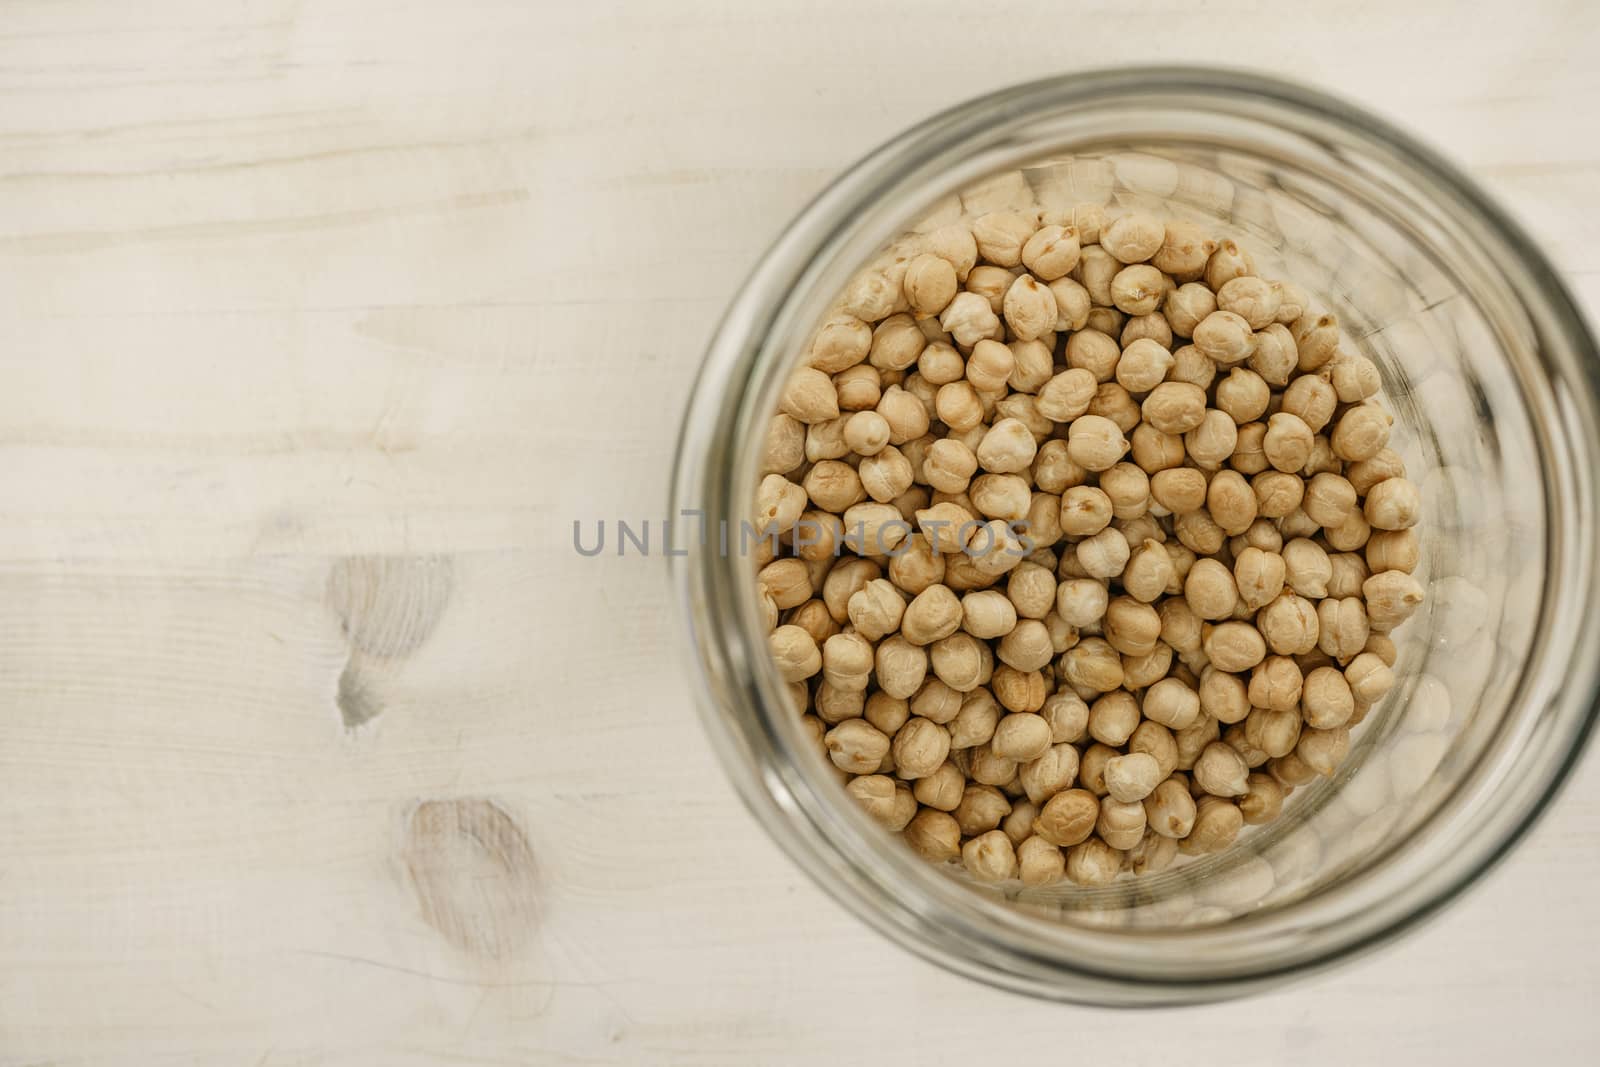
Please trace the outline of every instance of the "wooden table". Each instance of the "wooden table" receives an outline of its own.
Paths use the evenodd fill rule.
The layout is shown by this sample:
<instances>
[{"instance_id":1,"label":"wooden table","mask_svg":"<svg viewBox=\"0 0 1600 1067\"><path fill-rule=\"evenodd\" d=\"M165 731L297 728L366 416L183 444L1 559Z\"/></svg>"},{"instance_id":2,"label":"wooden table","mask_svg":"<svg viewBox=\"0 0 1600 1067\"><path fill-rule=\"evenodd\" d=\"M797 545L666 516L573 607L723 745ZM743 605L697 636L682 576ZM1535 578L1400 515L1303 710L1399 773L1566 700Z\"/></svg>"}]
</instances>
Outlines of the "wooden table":
<instances>
[{"instance_id":1,"label":"wooden table","mask_svg":"<svg viewBox=\"0 0 1600 1067\"><path fill-rule=\"evenodd\" d=\"M741 277L792 213L843 165L912 121L982 90L1065 69L1137 60L1226 62L1294 75L1381 109L1461 160L1523 218L1593 309L1600 305L1600 159L1591 112L1600 88L1600 11L1588 3L1339 2L1301 13L1274 2L537 3L526 0L165 0L155 3L0 1L0 1003L0 1064L109 1064L1004 1063L1046 1058L1124 1064L1574 1063L1598 1054L1600 771L1593 758L1528 844L1461 905L1397 948L1272 997L1150 1016L1039 1005L962 982L889 947L803 879L737 804L703 740L674 651L676 616L659 558L583 559L571 550L571 519L660 517L674 428L704 341Z\"/></svg>"}]
</instances>

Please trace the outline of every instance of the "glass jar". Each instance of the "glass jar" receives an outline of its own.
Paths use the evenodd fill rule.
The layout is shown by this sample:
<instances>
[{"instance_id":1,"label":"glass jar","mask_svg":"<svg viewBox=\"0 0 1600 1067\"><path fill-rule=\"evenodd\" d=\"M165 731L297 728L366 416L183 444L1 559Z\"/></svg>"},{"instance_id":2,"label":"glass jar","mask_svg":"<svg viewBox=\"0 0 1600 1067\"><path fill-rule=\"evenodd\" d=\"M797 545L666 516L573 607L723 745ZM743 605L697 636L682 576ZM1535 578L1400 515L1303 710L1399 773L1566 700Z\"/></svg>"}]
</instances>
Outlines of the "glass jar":
<instances>
[{"instance_id":1,"label":"glass jar","mask_svg":"<svg viewBox=\"0 0 1600 1067\"><path fill-rule=\"evenodd\" d=\"M808 873L851 910L906 947L955 971L1038 997L1122 1005L1186 1002L1238 995L1382 944L1448 903L1515 843L1554 795L1582 750L1594 719L1600 657L1595 506L1600 454L1600 358L1571 298L1529 238L1454 167L1385 122L1324 95L1266 78L1214 70L1158 68L1071 75L1003 91L941 114L884 145L825 190L779 238L728 311L704 363L680 437L673 508L703 513L702 539L673 564L708 729L739 792L770 833ZM1082 202L1201 221L1253 251L1260 274L1295 281L1338 316L1350 345L1378 363L1395 423L1392 442L1423 491L1423 611L1398 632L1397 685L1354 733L1350 754L1335 776L1296 791L1278 821L1247 830L1229 850L1105 887L981 887L922 861L860 813L803 733L765 648L750 559L740 557L735 530L752 509L760 440L787 371L848 279L918 221L1021 205L1060 210Z\"/></svg>"}]
</instances>

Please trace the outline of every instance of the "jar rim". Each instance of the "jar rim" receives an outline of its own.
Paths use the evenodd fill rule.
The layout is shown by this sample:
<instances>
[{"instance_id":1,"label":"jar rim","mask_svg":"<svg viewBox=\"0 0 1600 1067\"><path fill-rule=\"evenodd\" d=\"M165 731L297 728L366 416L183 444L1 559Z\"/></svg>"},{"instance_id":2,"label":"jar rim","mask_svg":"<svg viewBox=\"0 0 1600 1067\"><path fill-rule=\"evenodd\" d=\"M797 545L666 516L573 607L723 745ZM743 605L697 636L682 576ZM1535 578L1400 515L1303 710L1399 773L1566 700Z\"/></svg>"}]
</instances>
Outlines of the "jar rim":
<instances>
[{"instance_id":1,"label":"jar rim","mask_svg":"<svg viewBox=\"0 0 1600 1067\"><path fill-rule=\"evenodd\" d=\"M730 557L694 550L671 559L674 587L684 613L684 641L705 726L745 805L805 872L881 933L942 966L1001 987L1055 999L1121 1004L1183 1003L1235 995L1327 966L1382 943L1440 910L1507 853L1546 808L1579 758L1600 712L1600 614L1574 610L1600 576L1600 545L1595 544L1595 490L1560 459L1575 448L1600 454L1600 352L1572 298L1532 239L1455 166L1380 118L1321 92L1253 73L1202 67L1140 67L1070 74L1016 86L962 103L897 136L851 167L807 206L770 248L726 313L707 351L679 433L671 514L700 513L702 526L743 515L754 488L753 460L740 453L771 412L781 371L795 355L768 344L797 313L793 295L809 291L827 261L863 262L879 234L866 221L908 191L946 193L1040 153L1026 131L1043 121L1073 122L1079 146L1099 123L1127 108L1162 109L1201 124L1223 119L1336 146L1356 159L1377 160L1439 198L1488 262L1494 262L1535 332L1534 353L1553 388L1555 425L1538 427L1548 506L1561 509L1561 523L1552 522L1541 624L1559 622L1570 640L1539 650L1549 665L1520 682L1512 706L1524 721L1516 740L1517 776L1504 764L1451 814L1474 828L1411 850L1381 894L1369 884L1341 886L1248 920L1256 948L1240 951L1240 923L1147 933L1051 923L997 908L904 850L882 850L878 830L836 789L817 789L799 760L798 736L775 669L750 635L758 633L752 577ZM1565 685L1532 684L1557 670Z\"/></svg>"}]
</instances>

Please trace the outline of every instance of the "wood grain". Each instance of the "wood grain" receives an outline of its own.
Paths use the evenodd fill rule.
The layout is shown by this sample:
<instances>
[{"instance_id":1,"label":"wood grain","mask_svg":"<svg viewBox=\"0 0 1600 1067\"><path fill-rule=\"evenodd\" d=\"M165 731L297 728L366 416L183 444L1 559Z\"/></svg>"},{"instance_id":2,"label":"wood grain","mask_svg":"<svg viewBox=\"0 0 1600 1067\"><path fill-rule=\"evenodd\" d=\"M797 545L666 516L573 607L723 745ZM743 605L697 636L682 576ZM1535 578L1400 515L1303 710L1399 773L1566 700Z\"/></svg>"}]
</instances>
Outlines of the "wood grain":
<instances>
[{"instance_id":1,"label":"wood grain","mask_svg":"<svg viewBox=\"0 0 1600 1067\"><path fill-rule=\"evenodd\" d=\"M1526 848L1420 936L1333 975L1243 1004L1145 1017L1034 1004L952 978L885 944L802 879L735 801L702 739L674 653L676 617L658 559L582 559L570 550L571 519L660 517L672 437L700 350L741 277L788 217L849 161L933 109L1027 77L1132 60L1242 63L1301 78L1382 110L1466 164L1531 226L1593 312L1600 307L1599 150L1581 115L1599 91L1600 8L1581 2L1341 1L1306 10L1249 2L808 3L245 0L228 4L0 1L0 1010L0 1064L368 1065L1011 1061L1049 1051L1122 1063L1581 1062L1600 1054L1591 994L1600 981L1600 926L1588 888L1600 874L1600 780L1592 759Z\"/></svg>"}]
</instances>

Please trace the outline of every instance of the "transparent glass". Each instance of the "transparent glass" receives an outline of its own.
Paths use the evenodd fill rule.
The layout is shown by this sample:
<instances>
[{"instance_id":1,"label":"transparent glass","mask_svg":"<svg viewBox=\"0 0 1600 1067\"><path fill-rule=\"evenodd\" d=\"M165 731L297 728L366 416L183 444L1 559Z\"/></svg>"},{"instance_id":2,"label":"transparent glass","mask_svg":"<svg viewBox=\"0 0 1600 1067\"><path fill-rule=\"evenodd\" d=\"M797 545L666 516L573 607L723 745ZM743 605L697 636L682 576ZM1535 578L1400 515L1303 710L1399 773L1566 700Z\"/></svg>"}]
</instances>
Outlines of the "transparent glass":
<instances>
[{"instance_id":1,"label":"transparent glass","mask_svg":"<svg viewBox=\"0 0 1600 1067\"><path fill-rule=\"evenodd\" d=\"M1511 846L1553 796L1580 752L1594 719L1600 647L1596 594L1597 363L1595 342L1553 271L1526 236L1453 167L1382 121L1320 94L1247 74L1165 67L1070 76L1011 89L941 114L881 148L832 185L784 232L730 309L710 349L683 427L675 484L676 507L703 512L712 535L673 563L709 731L747 804L804 869L852 910L908 948L961 973L1036 996L1130 1006L1231 997L1387 941L1449 901ZM1296 281L1339 316L1347 342L1378 363L1396 422L1392 441L1423 491L1425 609L1398 632L1398 685L1355 732L1350 755L1335 777L1295 791L1280 820L1246 832L1231 849L1101 889L981 887L922 862L859 813L805 739L766 653L749 559L719 549L714 531L751 513L758 443L786 372L844 283L909 228L1012 205L1059 210L1083 202L1196 219L1248 246L1262 274Z\"/></svg>"}]
</instances>

